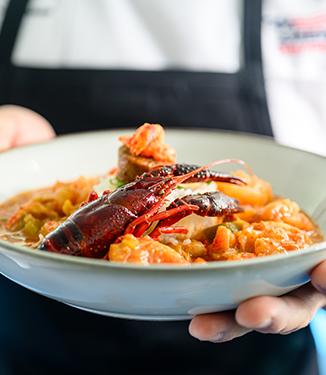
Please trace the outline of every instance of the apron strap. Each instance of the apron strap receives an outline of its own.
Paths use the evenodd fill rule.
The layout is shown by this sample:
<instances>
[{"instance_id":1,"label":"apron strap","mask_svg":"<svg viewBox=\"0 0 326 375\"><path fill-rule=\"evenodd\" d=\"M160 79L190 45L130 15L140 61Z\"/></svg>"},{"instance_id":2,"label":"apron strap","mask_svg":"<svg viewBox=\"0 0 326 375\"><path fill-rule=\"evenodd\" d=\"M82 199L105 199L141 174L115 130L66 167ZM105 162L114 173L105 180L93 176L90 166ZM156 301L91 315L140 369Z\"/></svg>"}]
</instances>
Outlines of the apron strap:
<instances>
[{"instance_id":1,"label":"apron strap","mask_svg":"<svg viewBox=\"0 0 326 375\"><path fill-rule=\"evenodd\" d=\"M1 92L3 96L7 92L11 81L11 75L8 73L11 72L10 65L11 57L22 18L25 12L28 0L11 0L8 5L6 11L4 19L0 33L0 76L1 84L2 88L0 92L0 100L1 98Z\"/></svg>"},{"instance_id":2,"label":"apron strap","mask_svg":"<svg viewBox=\"0 0 326 375\"><path fill-rule=\"evenodd\" d=\"M243 71L239 78L242 79L243 97L244 101L246 101L251 109L252 117L248 121L254 120L256 128L259 129L259 133L269 136L273 136L272 128L268 109L267 102L264 78L262 58L261 39L262 0L245 0L244 3L244 58L245 62ZM254 95L252 95L252 90L254 90ZM251 91L249 95L249 90Z\"/></svg>"},{"instance_id":3,"label":"apron strap","mask_svg":"<svg viewBox=\"0 0 326 375\"><path fill-rule=\"evenodd\" d=\"M13 50L16 38L21 21L22 18L25 11L28 0L11 0L7 8L3 23L0 34L0 52L1 50L0 59L0 67L4 64L8 64Z\"/></svg>"}]
</instances>

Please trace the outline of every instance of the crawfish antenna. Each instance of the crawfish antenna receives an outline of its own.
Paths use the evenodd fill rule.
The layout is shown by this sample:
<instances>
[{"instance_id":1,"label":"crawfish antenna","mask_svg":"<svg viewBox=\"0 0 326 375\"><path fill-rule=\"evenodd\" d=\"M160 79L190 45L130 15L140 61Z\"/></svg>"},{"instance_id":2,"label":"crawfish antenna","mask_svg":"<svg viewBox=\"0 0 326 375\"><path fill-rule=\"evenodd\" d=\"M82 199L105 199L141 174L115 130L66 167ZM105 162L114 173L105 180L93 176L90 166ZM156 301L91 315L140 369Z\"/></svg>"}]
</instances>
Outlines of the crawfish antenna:
<instances>
[{"instance_id":1,"label":"crawfish antenna","mask_svg":"<svg viewBox=\"0 0 326 375\"><path fill-rule=\"evenodd\" d=\"M216 165L233 162L240 164L245 167L250 175L253 176L254 174L250 167L242 160L238 159L233 159L227 158L229 159L223 159L216 161L212 162L194 170L184 175L180 176L173 177L173 181L177 184L179 184L196 174L215 165Z\"/></svg>"},{"instance_id":2,"label":"crawfish antenna","mask_svg":"<svg viewBox=\"0 0 326 375\"><path fill-rule=\"evenodd\" d=\"M250 176L253 176L254 174L252 170L248 165L247 163L240 159L236 159L226 158L228 159L223 159L218 161L207 164L204 169L206 169L212 166L224 163L228 163L233 162L240 164L245 167Z\"/></svg>"}]
</instances>

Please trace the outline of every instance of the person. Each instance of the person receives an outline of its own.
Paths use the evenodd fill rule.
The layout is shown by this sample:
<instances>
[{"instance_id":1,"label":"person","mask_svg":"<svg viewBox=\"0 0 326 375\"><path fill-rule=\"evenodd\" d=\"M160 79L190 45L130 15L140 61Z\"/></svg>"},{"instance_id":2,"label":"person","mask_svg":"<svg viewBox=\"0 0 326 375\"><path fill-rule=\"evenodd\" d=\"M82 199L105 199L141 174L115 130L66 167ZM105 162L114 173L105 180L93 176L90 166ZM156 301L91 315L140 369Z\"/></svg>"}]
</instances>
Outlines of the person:
<instances>
[{"instance_id":1,"label":"person","mask_svg":"<svg viewBox=\"0 0 326 375\"><path fill-rule=\"evenodd\" d=\"M270 73L271 81L265 81L260 47L262 2L257 0L244 1L242 12L239 1L167 1L103 1L93 2L80 0L77 13L64 13L72 9L72 3L51 1L47 3L32 2L24 16L27 1L10 1L5 14L0 36L0 143L2 149L34 141L49 139L57 134L83 130L141 125L144 121L161 123L165 126L204 127L250 132L270 136L284 142L284 122L292 113L286 112L285 120L273 114L280 102L273 95L267 99L273 111L268 112L265 85L270 88L267 95L274 92L276 66ZM312 271L310 283L282 297L262 296L245 301L235 311L195 316L191 322L138 322L102 317L77 310L28 291L4 278L0 279L1 304L0 309L0 374L58 374L73 373L166 374L237 374L244 371L253 374L317 374L313 339L307 327L317 309L326 305L326 261ZM275 25L288 33L294 26L276 18L267 18L265 27ZM212 54L212 43L205 49L206 35L219 47L218 54ZM203 19L214 31L195 39L203 29ZM139 16L148 29L154 28L153 38L149 38L139 22ZM240 14L244 17L244 38L232 29L240 30ZM95 27L87 18L92 15L100 20ZM99 39L97 44L88 34L91 30ZM176 36L173 40L183 49L175 48L171 40L174 31ZM285 42L289 49L300 39ZM303 127L298 127L296 134L304 135ZM58 21L63 22L58 34ZM126 32L128 24L134 32ZM290 142L298 141L297 137L291 137ZM72 21L72 14L79 14ZM186 332L189 323L190 336ZM118 34L112 34L117 27ZM266 1L267 6L274 2Z\"/></svg>"}]
</instances>

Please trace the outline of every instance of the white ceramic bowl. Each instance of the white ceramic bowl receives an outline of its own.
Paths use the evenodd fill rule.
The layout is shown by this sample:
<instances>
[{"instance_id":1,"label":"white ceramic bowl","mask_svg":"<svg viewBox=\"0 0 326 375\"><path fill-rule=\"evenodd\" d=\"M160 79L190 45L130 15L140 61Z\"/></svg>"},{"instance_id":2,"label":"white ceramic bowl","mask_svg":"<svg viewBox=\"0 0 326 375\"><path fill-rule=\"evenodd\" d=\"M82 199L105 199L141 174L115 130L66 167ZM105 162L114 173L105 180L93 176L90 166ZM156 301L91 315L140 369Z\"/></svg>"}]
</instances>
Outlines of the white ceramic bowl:
<instances>
[{"instance_id":1,"label":"white ceramic bowl","mask_svg":"<svg viewBox=\"0 0 326 375\"><path fill-rule=\"evenodd\" d=\"M0 272L15 282L38 293L85 310L105 315L126 318L150 320L176 320L189 318L194 314L232 309L245 299L263 294L282 295L309 281L309 274L313 267L326 258L326 242L286 255L278 255L241 261L223 262L213 262L205 266L199 265L188 267L165 265L143 266L118 264L21 248L0 240ZM250 165L255 174L271 183L275 193L294 200L309 214L317 213L317 219L322 229L326 232L326 213L321 205L326 195L326 158L278 145L268 138L215 131L166 130L166 142L174 146L178 153L178 161L202 165L214 160L225 158L241 158ZM82 175L91 176L106 172L117 163L118 137L122 134L132 134L135 129L92 132L59 137L50 142L13 149L0 154L0 202L22 191L48 186L58 180L69 181ZM226 165L217 169L227 171L234 170L236 166Z\"/></svg>"}]
</instances>

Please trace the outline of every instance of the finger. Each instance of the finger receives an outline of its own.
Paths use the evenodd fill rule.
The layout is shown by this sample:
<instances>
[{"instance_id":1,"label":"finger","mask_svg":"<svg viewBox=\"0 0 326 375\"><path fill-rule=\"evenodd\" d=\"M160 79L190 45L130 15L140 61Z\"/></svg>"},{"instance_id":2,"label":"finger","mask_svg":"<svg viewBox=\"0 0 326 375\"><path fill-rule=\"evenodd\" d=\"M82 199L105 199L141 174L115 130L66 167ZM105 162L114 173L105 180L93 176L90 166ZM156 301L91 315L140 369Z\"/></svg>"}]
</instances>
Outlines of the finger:
<instances>
[{"instance_id":1,"label":"finger","mask_svg":"<svg viewBox=\"0 0 326 375\"><path fill-rule=\"evenodd\" d=\"M55 137L55 133L51 125L42 117L34 113L34 115L29 117L28 120L25 120L24 123L20 122L17 127L17 136L14 143L14 146L18 146L37 142L41 142L49 140Z\"/></svg>"},{"instance_id":2,"label":"finger","mask_svg":"<svg viewBox=\"0 0 326 375\"><path fill-rule=\"evenodd\" d=\"M189 333L194 337L198 339L203 341L220 342L230 341L234 338L239 337L251 331L251 329L245 328L240 326L235 320L233 312L222 312L222 313L198 315L194 317L190 323L189 328Z\"/></svg>"},{"instance_id":3,"label":"finger","mask_svg":"<svg viewBox=\"0 0 326 375\"><path fill-rule=\"evenodd\" d=\"M55 136L55 132L49 122L45 118L33 111L19 106L10 105L0 106L0 151L13 147L27 144L37 142L49 140Z\"/></svg>"},{"instance_id":4,"label":"finger","mask_svg":"<svg viewBox=\"0 0 326 375\"><path fill-rule=\"evenodd\" d=\"M311 282L314 287L323 294L326 295L326 261L325 261L321 263L313 270L313 271L311 275ZM322 306L325 307L325 306L326 305Z\"/></svg>"},{"instance_id":5,"label":"finger","mask_svg":"<svg viewBox=\"0 0 326 375\"><path fill-rule=\"evenodd\" d=\"M317 310L326 304L326 297L316 289L310 283L282 297L277 297L265 296L253 298L242 303L238 308L235 315L236 322L241 326L264 333L275 333L286 334L295 331L308 325Z\"/></svg>"},{"instance_id":6,"label":"finger","mask_svg":"<svg viewBox=\"0 0 326 375\"><path fill-rule=\"evenodd\" d=\"M0 116L0 152L10 148L13 147L14 140L15 136L15 128L12 126L10 126L10 123L2 121Z\"/></svg>"}]
</instances>

